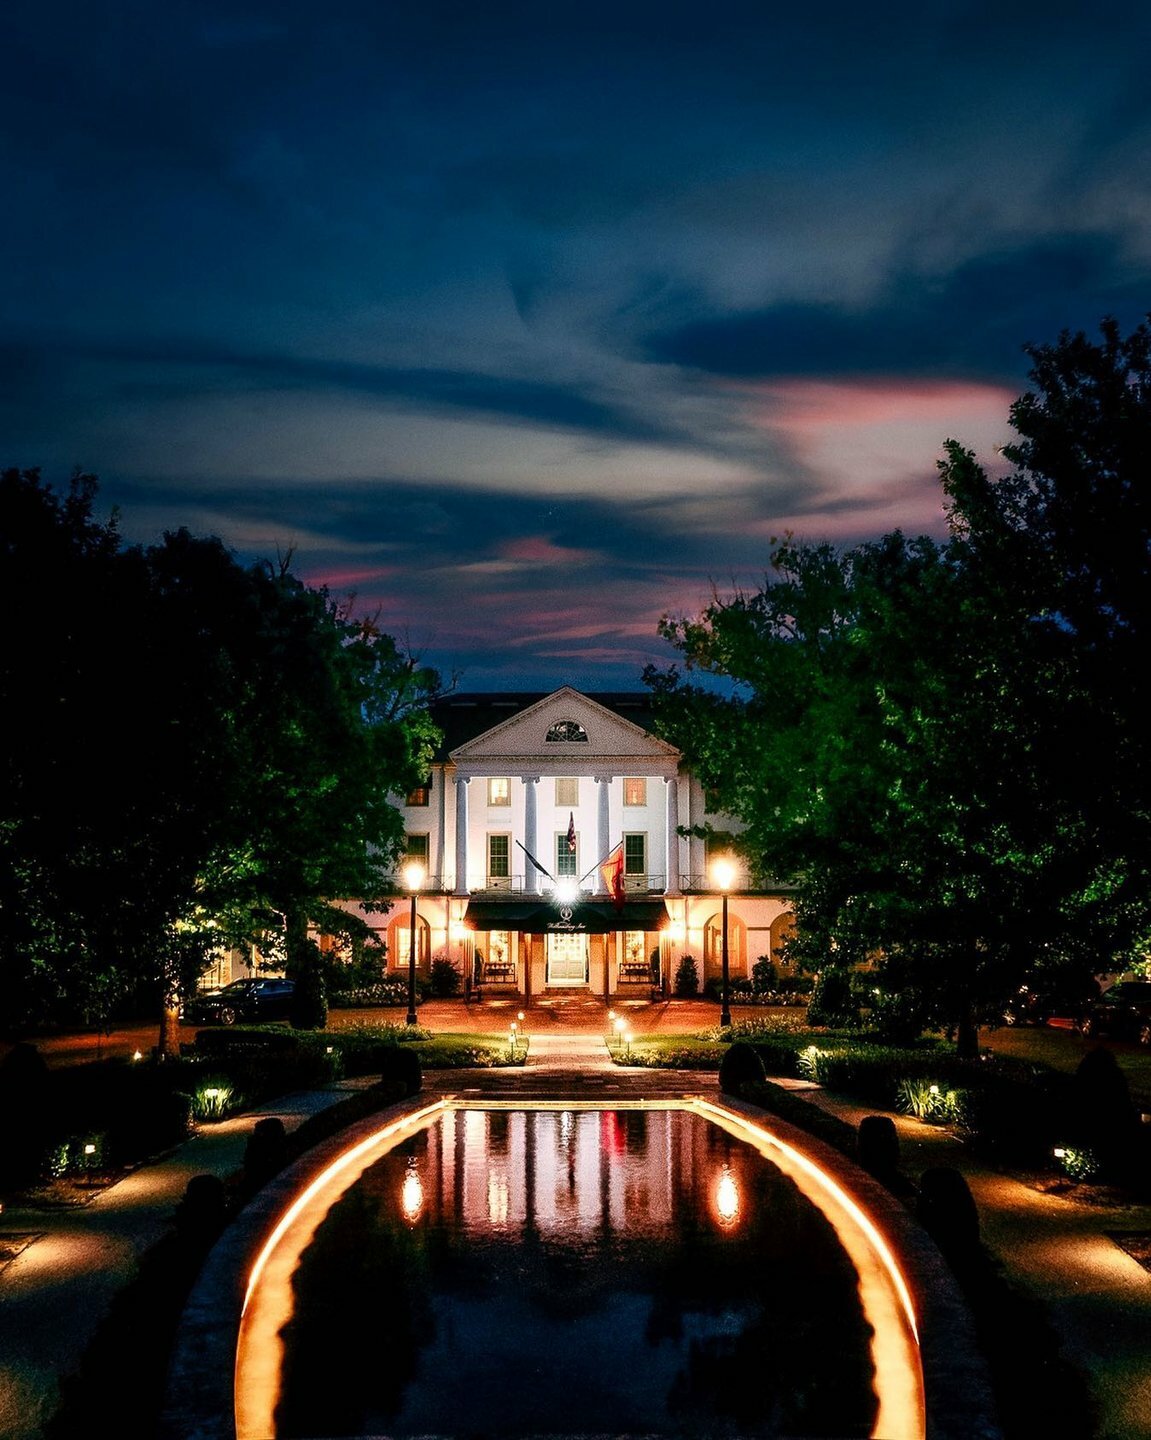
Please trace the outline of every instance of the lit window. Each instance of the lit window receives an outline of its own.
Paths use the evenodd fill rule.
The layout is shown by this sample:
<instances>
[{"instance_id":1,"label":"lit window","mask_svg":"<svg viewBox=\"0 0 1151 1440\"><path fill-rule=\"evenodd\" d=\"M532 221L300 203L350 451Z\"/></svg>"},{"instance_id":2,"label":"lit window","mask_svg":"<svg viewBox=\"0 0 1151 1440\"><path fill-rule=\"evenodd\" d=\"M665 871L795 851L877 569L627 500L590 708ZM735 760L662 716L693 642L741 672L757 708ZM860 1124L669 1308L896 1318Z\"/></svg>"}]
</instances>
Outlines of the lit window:
<instances>
[{"instance_id":1,"label":"lit window","mask_svg":"<svg viewBox=\"0 0 1151 1440\"><path fill-rule=\"evenodd\" d=\"M579 803L579 780L575 777L562 777L555 780L555 802L557 806L577 807Z\"/></svg>"},{"instance_id":2,"label":"lit window","mask_svg":"<svg viewBox=\"0 0 1151 1440\"><path fill-rule=\"evenodd\" d=\"M641 931L629 931L624 933L624 963L627 968L636 969L643 967L645 963L645 933Z\"/></svg>"},{"instance_id":3,"label":"lit window","mask_svg":"<svg viewBox=\"0 0 1151 1440\"><path fill-rule=\"evenodd\" d=\"M623 787L624 794L623 803L627 806L641 806L646 805L646 779L642 777L624 778Z\"/></svg>"},{"instance_id":4,"label":"lit window","mask_svg":"<svg viewBox=\"0 0 1151 1440\"><path fill-rule=\"evenodd\" d=\"M488 876L490 880L507 882L510 878L510 836L503 834L493 834L488 836Z\"/></svg>"},{"instance_id":5,"label":"lit window","mask_svg":"<svg viewBox=\"0 0 1151 1440\"><path fill-rule=\"evenodd\" d=\"M430 802L430 782L411 789L406 798L406 805L410 807L427 807Z\"/></svg>"},{"instance_id":6,"label":"lit window","mask_svg":"<svg viewBox=\"0 0 1151 1440\"><path fill-rule=\"evenodd\" d=\"M392 962L396 968L408 969L409 961L411 935L410 922L405 918L394 922L392 929ZM416 924L416 965L421 966L427 963L430 950L430 928L424 917L418 916Z\"/></svg>"},{"instance_id":7,"label":"lit window","mask_svg":"<svg viewBox=\"0 0 1151 1440\"><path fill-rule=\"evenodd\" d=\"M488 779L488 806L505 806L510 805L510 780L506 777L493 777Z\"/></svg>"},{"instance_id":8,"label":"lit window","mask_svg":"<svg viewBox=\"0 0 1151 1440\"><path fill-rule=\"evenodd\" d=\"M545 738L548 743L558 742L581 743L588 743L588 734L583 726L577 722L570 720L562 720L552 725L548 730Z\"/></svg>"}]
</instances>

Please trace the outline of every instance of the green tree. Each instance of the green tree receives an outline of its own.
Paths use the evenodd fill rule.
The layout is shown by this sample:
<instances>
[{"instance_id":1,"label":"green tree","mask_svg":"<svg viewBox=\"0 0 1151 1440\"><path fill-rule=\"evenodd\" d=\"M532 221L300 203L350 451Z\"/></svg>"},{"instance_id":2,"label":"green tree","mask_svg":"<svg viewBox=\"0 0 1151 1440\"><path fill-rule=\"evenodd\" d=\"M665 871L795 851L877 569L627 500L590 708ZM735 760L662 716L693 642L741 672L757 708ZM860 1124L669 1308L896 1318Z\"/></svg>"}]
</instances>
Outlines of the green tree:
<instances>
[{"instance_id":1,"label":"green tree","mask_svg":"<svg viewBox=\"0 0 1151 1440\"><path fill-rule=\"evenodd\" d=\"M389 870L402 845L402 821L389 798L423 777L435 736L425 708L440 682L377 628L291 575L287 565L241 567L220 542L176 531L150 549L122 547L115 521L94 519L95 480L79 475L61 498L33 470L0 476L0 594L16 624L0 665L0 695L12 729L0 796L0 961L9 1017L26 1022L69 1015L100 1019L135 986L164 997L161 1050L172 1047L178 998L217 944L277 936L294 970L310 969L309 924L355 932L358 922L333 902L352 897L386 907Z\"/></svg>"},{"instance_id":2,"label":"green tree","mask_svg":"<svg viewBox=\"0 0 1151 1440\"><path fill-rule=\"evenodd\" d=\"M716 600L698 619L665 619L660 632L682 654L688 674L649 672L665 733L682 747L720 806L744 820L744 848L762 874L797 880L797 951L812 969L876 958L890 1022L909 1029L931 1020L955 1025L969 1049L980 1017L993 1014L1025 975L1102 969L1146 942L1149 908L1145 731L1138 703L1138 653L1146 648L1149 498L1144 478L1151 453L1147 328L1124 341L1109 324L1099 347L1078 336L1033 352L1035 390L1012 408L1020 443L1006 451L1015 471L993 481L960 445L950 442L941 470L952 533L944 546L895 533L848 551L786 542L771 557L775 576L757 593ZM722 696L689 680L695 669L731 682Z\"/></svg>"}]
</instances>

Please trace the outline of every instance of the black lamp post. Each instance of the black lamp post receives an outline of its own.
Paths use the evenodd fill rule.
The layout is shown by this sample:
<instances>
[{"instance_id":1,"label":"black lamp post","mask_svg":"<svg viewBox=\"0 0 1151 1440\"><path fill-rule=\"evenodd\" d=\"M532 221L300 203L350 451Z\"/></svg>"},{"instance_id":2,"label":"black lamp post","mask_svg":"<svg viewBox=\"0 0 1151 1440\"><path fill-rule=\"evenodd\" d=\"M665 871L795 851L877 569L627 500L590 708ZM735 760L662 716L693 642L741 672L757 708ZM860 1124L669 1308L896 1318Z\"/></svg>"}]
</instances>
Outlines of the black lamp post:
<instances>
[{"instance_id":1,"label":"black lamp post","mask_svg":"<svg viewBox=\"0 0 1151 1440\"><path fill-rule=\"evenodd\" d=\"M405 1023L413 1026L419 1023L416 1007L416 958L417 934L416 927L417 893L423 881L425 872L423 866L416 862L412 862L404 867L403 875L405 883L411 892L410 907L410 922L408 980L408 1010Z\"/></svg>"},{"instance_id":2,"label":"black lamp post","mask_svg":"<svg viewBox=\"0 0 1151 1440\"><path fill-rule=\"evenodd\" d=\"M734 867L731 861L721 857L712 864L712 877L722 893L721 918L721 1026L731 1026L729 977L728 904L728 890L734 877Z\"/></svg>"}]
</instances>

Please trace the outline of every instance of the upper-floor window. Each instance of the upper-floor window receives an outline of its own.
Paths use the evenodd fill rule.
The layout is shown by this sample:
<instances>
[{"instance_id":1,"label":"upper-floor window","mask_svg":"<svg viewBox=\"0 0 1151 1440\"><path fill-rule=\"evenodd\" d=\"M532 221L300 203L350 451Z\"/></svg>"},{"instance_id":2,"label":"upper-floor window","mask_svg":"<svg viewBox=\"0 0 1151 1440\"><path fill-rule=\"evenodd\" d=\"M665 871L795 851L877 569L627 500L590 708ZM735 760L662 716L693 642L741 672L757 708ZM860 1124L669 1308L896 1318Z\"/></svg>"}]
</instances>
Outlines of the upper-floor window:
<instances>
[{"instance_id":1,"label":"upper-floor window","mask_svg":"<svg viewBox=\"0 0 1151 1440\"><path fill-rule=\"evenodd\" d=\"M511 876L510 863L511 853L510 836L505 834L489 834L487 838L488 843L487 868L489 882L508 882Z\"/></svg>"},{"instance_id":2,"label":"upper-floor window","mask_svg":"<svg viewBox=\"0 0 1151 1440\"><path fill-rule=\"evenodd\" d=\"M430 854L429 837L428 833L416 833L408 832L405 839L405 857L408 862L420 862L427 869Z\"/></svg>"},{"instance_id":3,"label":"upper-floor window","mask_svg":"<svg viewBox=\"0 0 1151 1440\"><path fill-rule=\"evenodd\" d=\"M426 782L408 791L405 804L410 807L417 807L428 806L430 802L430 782Z\"/></svg>"},{"instance_id":4,"label":"upper-floor window","mask_svg":"<svg viewBox=\"0 0 1151 1440\"><path fill-rule=\"evenodd\" d=\"M624 834L624 876L644 876L647 872L647 836L643 833Z\"/></svg>"},{"instance_id":5,"label":"upper-floor window","mask_svg":"<svg viewBox=\"0 0 1151 1440\"><path fill-rule=\"evenodd\" d=\"M577 777L560 777L555 780L555 805L574 807L579 805L579 781Z\"/></svg>"},{"instance_id":6,"label":"upper-floor window","mask_svg":"<svg viewBox=\"0 0 1151 1440\"><path fill-rule=\"evenodd\" d=\"M572 720L562 720L549 727L545 738L547 742L588 742L587 732L581 724Z\"/></svg>"},{"instance_id":7,"label":"upper-floor window","mask_svg":"<svg viewBox=\"0 0 1151 1440\"><path fill-rule=\"evenodd\" d=\"M641 806L646 805L646 779L642 777L631 777L623 779L623 802L625 806Z\"/></svg>"},{"instance_id":8,"label":"upper-floor window","mask_svg":"<svg viewBox=\"0 0 1151 1440\"><path fill-rule=\"evenodd\" d=\"M557 877L574 877L578 875L578 836L575 836L576 844L572 845L571 840L574 832L564 831L556 835L555 854L556 868L555 872Z\"/></svg>"},{"instance_id":9,"label":"upper-floor window","mask_svg":"<svg viewBox=\"0 0 1151 1440\"><path fill-rule=\"evenodd\" d=\"M705 853L708 864L716 858L733 858L733 837L730 832L720 831L710 831L705 838Z\"/></svg>"},{"instance_id":10,"label":"upper-floor window","mask_svg":"<svg viewBox=\"0 0 1151 1440\"><path fill-rule=\"evenodd\" d=\"M510 805L510 781L508 777L491 777L488 781L488 806L505 806Z\"/></svg>"}]
</instances>

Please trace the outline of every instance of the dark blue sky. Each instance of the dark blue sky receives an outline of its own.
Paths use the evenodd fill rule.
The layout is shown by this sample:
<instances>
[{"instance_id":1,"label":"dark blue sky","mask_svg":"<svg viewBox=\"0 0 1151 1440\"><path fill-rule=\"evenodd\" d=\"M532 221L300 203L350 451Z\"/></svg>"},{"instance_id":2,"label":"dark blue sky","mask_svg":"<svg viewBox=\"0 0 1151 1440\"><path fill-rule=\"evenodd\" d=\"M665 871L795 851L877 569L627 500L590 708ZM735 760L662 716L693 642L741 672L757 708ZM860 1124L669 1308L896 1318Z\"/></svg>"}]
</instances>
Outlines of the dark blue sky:
<instances>
[{"instance_id":1,"label":"dark blue sky","mask_svg":"<svg viewBox=\"0 0 1151 1440\"><path fill-rule=\"evenodd\" d=\"M294 550L298 574L382 611L382 624L471 687L634 684L644 659L670 660L654 632L660 612L694 610L717 587L760 582L773 535L853 541L896 527L941 532L935 465L944 438L961 438L993 464L1028 369L1021 347L1115 314L1127 326L1151 309L1151 11L1144 3L847 5L683 4L212 3L80 4L40 0L0 18L5 87L0 166L6 220L0 235L0 464L38 465L61 484L76 465L96 471L129 539L147 541L180 524L219 535L244 557Z\"/></svg>"}]
</instances>

